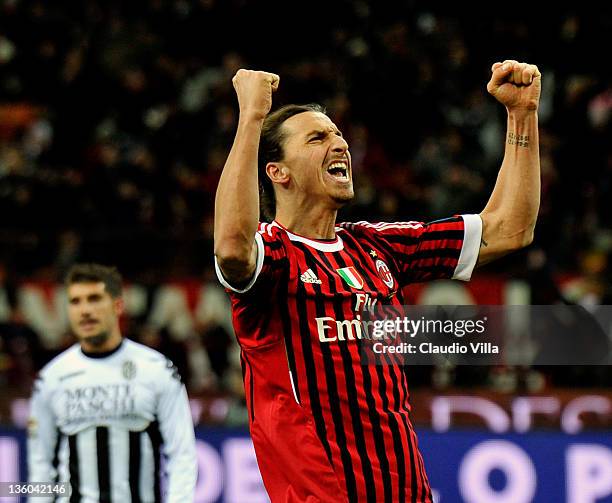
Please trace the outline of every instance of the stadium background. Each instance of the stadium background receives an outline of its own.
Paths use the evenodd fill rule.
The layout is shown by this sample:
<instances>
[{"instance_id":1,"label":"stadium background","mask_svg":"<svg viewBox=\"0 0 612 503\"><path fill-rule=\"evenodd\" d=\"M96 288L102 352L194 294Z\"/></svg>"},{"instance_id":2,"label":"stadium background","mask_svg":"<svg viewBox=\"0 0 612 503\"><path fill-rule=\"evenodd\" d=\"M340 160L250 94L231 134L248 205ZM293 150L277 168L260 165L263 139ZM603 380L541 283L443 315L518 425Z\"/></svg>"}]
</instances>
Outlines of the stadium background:
<instances>
[{"instance_id":1,"label":"stadium background","mask_svg":"<svg viewBox=\"0 0 612 503\"><path fill-rule=\"evenodd\" d=\"M414 302L606 305L612 300L612 153L611 149L612 75L607 57L612 17L586 4L521 15L517 9L503 14L414 2L318 1L294 5L246 0L182 0L53 2L4 0L0 5L0 480L25 480L23 429L33 375L44 363L73 342L67 330L60 283L64 272L77 260L116 264L125 276L129 315L123 320L125 334L165 352L179 366L189 390L199 438L200 478L197 501L265 502L248 438L240 372L227 301L212 272L213 193L235 130L237 109L230 79L239 67L275 71L282 79L274 104L321 101L351 146L357 198L340 218L377 220L430 219L483 209L503 154L505 113L485 89L491 63L508 57L537 64L544 75L540 119L542 202L535 243L527 250L478 271L469 285L440 283L408 289ZM612 373L609 368L420 368L414 370L411 386L424 455L441 502L612 502Z\"/></svg>"}]
</instances>

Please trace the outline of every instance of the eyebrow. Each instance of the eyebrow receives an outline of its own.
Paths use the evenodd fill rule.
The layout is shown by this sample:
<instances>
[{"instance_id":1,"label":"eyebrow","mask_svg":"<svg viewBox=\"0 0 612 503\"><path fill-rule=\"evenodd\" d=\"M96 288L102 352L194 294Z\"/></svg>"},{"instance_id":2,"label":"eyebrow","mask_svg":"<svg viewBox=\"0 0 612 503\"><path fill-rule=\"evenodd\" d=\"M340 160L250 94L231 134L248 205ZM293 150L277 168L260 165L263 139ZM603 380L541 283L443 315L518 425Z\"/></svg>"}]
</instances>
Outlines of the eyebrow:
<instances>
[{"instance_id":1,"label":"eyebrow","mask_svg":"<svg viewBox=\"0 0 612 503\"><path fill-rule=\"evenodd\" d=\"M84 295L80 295L70 296L68 299L69 302L77 301L83 298L88 299L95 299L103 297L103 294L98 292L93 292L95 293L91 293Z\"/></svg>"},{"instance_id":2,"label":"eyebrow","mask_svg":"<svg viewBox=\"0 0 612 503\"><path fill-rule=\"evenodd\" d=\"M318 130L313 130L308 133L307 133L306 137L310 138L312 136L325 135L327 134L331 131L327 129L316 129ZM333 133L338 135L342 137L343 136L341 131L340 130L336 128L337 129L333 129Z\"/></svg>"}]
</instances>

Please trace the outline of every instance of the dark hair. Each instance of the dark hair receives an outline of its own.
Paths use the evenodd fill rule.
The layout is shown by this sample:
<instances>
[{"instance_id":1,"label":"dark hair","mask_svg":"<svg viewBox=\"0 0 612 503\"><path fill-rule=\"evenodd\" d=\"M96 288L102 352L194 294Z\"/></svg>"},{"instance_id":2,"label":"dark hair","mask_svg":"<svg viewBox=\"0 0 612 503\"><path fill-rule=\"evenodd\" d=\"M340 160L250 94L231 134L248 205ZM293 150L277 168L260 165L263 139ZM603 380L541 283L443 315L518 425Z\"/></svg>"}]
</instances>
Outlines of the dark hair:
<instances>
[{"instance_id":1,"label":"dark hair","mask_svg":"<svg viewBox=\"0 0 612 503\"><path fill-rule=\"evenodd\" d=\"M282 160L284 156L283 147L285 136L282 126L285 121L295 115L305 112L313 112L326 113L325 108L318 104L314 103L312 104L300 105L292 104L283 106L266 117L262 129L259 146L258 163L258 169L260 204L260 218L263 220L272 220L275 215L276 200L272 183L266 172L266 165L270 162L276 162Z\"/></svg>"},{"instance_id":2,"label":"dark hair","mask_svg":"<svg viewBox=\"0 0 612 503\"><path fill-rule=\"evenodd\" d=\"M99 264L91 263L76 264L71 267L66 276L65 282L66 286L77 283L83 283L100 282L104 283L106 290L112 298L117 298L121 296L122 286L122 278L118 270L114 267L110 267Z\"/></svg>"}]
</instances>

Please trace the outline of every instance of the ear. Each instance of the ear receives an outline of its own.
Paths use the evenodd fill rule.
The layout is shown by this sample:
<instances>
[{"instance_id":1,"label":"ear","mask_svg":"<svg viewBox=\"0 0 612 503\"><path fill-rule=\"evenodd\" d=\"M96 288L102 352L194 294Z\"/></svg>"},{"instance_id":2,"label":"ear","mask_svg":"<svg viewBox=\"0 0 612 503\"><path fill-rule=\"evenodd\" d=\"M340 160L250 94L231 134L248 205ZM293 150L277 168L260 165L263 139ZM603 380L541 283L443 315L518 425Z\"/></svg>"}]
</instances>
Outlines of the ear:
<instances>
[{"instance_id":1,"label":"ear","mask_svg":"<svg viewBox=\"0 0 612 503\"><path fill-rule=\"evenodd\" d=\"M289 182L290 178L290 172L288 167L284 163L280 162L271 162L266 165L266 173L273 183L285 184Z\"/></svg>"},{"instance_id":2,"label":"ear","mask_svg":"<svg viewBox=\"0 0 612 503\"><path fill-rule=\"evenodd\" d=\"M114 299L113 302L115 314L119 317L124 313L125 309L125 305L124 301L122 297L121 297Z\"/></svg>"}]
</instances>

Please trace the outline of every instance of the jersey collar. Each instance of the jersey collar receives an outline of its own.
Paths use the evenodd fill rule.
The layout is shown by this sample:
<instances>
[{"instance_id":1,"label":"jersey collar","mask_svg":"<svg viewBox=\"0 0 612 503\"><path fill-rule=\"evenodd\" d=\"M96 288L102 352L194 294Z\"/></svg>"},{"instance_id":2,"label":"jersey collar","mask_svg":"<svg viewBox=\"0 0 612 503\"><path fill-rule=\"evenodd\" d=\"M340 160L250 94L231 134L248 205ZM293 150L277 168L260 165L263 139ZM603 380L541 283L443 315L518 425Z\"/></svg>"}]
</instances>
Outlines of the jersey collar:
<instances>
[{"instance_id":1,"label":"jersey collar","mask_svg":"<svg viewBox=\"0 0 612 503\"><path fill-rule=\"evenodd\" d=\"M100 359L108 357L114 354L120 350L124 344L123 339L114 349L104 352L90 352L86 351L81 347L81 351L83 355L89 358Z\"/></svg>"},{"instance_id":2,"label":"jersey collar","mask_svg":"<svg viewBox=\"0 0 612 503\"><path fill-rule=\"evenodd\" d=\"M325 252L335 252L343 250L343 242L340 236L337 234L335 240L318 240L305 237L291 232L274 220L271 225L283 229L287 234L291 241L300 242L320 251Z\"/></svg>"}]
</instances>

